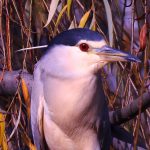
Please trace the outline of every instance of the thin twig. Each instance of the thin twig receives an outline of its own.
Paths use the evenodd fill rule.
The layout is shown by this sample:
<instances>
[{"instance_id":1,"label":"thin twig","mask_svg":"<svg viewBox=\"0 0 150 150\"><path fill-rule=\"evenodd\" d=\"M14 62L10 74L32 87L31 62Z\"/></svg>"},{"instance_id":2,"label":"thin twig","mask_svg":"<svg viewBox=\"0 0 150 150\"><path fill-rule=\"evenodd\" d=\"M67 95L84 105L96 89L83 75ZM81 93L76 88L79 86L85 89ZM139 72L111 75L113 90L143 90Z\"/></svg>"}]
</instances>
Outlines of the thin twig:
<instances>
[{"instance_id":1,"label":"thin twig","mask_svg":"<svg viewBox=\"0 0 150 150\"><path fill-rule=\"evenodd\" d=\"M17 50L15 51L17 52L21 52L27 50L39 49L43 48L47 48L49 46L47 45L43 45L41 46L37 46L25 48Z\"/></svg>"}]
</instances>

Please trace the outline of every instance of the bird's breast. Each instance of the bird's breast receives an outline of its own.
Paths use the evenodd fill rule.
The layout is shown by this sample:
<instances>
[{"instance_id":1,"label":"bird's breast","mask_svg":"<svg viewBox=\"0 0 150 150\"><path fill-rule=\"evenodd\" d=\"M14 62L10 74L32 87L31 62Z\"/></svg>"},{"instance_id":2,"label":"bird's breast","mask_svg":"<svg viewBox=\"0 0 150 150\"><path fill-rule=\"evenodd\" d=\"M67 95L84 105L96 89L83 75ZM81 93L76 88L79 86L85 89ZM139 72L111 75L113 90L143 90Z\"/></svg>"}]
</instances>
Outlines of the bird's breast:
<instances>
[{"instance_id":1,"label":"bird's breast","mask_svg":"<svg viewBox=\"0 0 150 150\"><path fill-rule=\"evenodd\" d=\"M102 89L98 89L103 87L97 87L97 80L98 80L96 76L88 76L80 78L70 79L62 79L56 78L48 74L42 74L42 76L47 76L43 78L42 77L43 82L44 94L45 101L47 105L52 118L57 122L61 124L65 122L69 124L74 122L80 122L80 124L83 120L85 125L88 122L93 123L96 119L104 105L104 97L99 95L102 93L100 93Z\"/></svg>"},{"instance_id":2,"label":"bird's breast","mask_svg":"<svg viewBox=\"0 0 150 150\"><path fill-rule=\"evenodd\" d=\"M64 145L68 148L63 149L68 149L77 150L75 149L84 150L99 150L99 143L97 137L97 132L98 132L101 120L106 120L103 117L104 110L102 109L107 107L105 102L103 89L102 88L102 84L99 76L94 75L90 75L74 78L58 78L46 72L42 72L41 75L40 80L42 80L43 87L44 101L44 115L43 119L44 131L45 138L49 147L53 149L58 149L58 145L61 149ZM56 145L52 145L56 142L54 141L58 141Z\"/></svg>"}]
</instances>

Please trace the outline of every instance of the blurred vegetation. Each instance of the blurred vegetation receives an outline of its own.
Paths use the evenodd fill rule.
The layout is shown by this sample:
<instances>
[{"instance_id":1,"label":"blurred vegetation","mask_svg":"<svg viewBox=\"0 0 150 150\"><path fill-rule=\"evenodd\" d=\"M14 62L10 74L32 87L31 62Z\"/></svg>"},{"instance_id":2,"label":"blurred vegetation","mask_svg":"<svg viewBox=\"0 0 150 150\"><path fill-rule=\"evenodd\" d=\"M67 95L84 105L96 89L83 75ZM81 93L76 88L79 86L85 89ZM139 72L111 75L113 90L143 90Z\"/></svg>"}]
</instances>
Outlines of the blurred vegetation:
<instances>
[{"instance_id":1,"label":"blurred vegetation","mask_svg":"<svg viewBox=\"0 0 150 150\"><path fill-rule=\"evenodd\" d=\"M3 72L6 70L11 71L20 69L24 69L33 74L34 65L42 55L44 49L37 49L20 52L16 52L16 51L24 48L42 45L47 45L54 36L63 31L71 28L84 27L97 31L103 34L108 43L112 46L129 52L139 57L142 62L141 64L115 63L104 68L103 72L103 76L106 82L104 82L104 87L106 95L109 101L109 107L111 111L125 106L149 89L150 77L150 71L149 67L150 63L150 13L150 0L101 0L102 1L94 0L0 0L0 67ZM0 96L0 146L2 150L12 149L13 150L30 149L34 150L35 148L32 142L32 138L30 126L30 101L27 86L23 79L17 79L20 81L15 95L6 97ZM135 137L135 144L136 142L137 134L144 138L148 149L150 149L150 111L148 108L146 111L134 119L122 125L123 127L132 132ZM20 95L19 89L22 89L24 95Z\"/></svg>"}]
</instances>

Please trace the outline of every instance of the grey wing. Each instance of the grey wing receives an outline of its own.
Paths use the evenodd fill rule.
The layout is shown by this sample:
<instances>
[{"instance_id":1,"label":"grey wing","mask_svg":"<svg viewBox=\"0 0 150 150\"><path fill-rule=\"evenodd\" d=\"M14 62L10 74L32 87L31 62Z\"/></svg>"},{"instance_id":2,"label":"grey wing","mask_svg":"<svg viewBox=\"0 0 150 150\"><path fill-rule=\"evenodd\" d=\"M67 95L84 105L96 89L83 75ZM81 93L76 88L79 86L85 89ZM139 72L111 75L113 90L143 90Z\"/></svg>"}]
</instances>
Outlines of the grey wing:
<instances>
[{"instance_id":1,"label":"grey wing","mask_svg":"<svg viewBox=\"0 0 150 150\"><path fill-rule=\"evenodd\" d=\"M102 150L110 150L110 146L112 142L111 132L111 128L109 120L108 110L106 102L105 101L105 105L103 107L102 117L100 121L101 122L100 125L98 133L98 136L100 144Z\"/></svg>"},{"instance_id":2,"label":"grey wing","mask_svg":"<svg viewBox=\"0 0 150 150\"><path fill-rule=\"evenodd\" d=\"M39 66L35 67L34 74L34 79L32 87L31 100L31 124L33 139L36 146L37 150L39 150L43 149L43 106L44 98L43 89L43 85L40 78L41 74L39 67L37 67Z\"/></svg>"}]
</instances>

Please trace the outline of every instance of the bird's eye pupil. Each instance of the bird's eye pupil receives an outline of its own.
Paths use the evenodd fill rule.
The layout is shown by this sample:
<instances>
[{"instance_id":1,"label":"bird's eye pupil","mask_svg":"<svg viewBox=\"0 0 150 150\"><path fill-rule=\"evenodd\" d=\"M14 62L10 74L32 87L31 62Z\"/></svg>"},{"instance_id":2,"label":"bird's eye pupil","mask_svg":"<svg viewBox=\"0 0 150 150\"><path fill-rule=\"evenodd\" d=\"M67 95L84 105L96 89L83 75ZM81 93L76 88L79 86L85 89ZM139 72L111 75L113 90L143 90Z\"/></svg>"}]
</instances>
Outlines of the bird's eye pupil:
<instances>
[{"instance_id":1,"label":"bird's eye pupil","mask_svg":"<svg viewBox=\"0 0 150 150\"><path fill-rule=\"evenodd\" d=\"M79 46L79 47L81 50L86 52L87 50L88 52L89 46L89 45L85 43L81 43Z\"/></svg>"}]
</instances>

